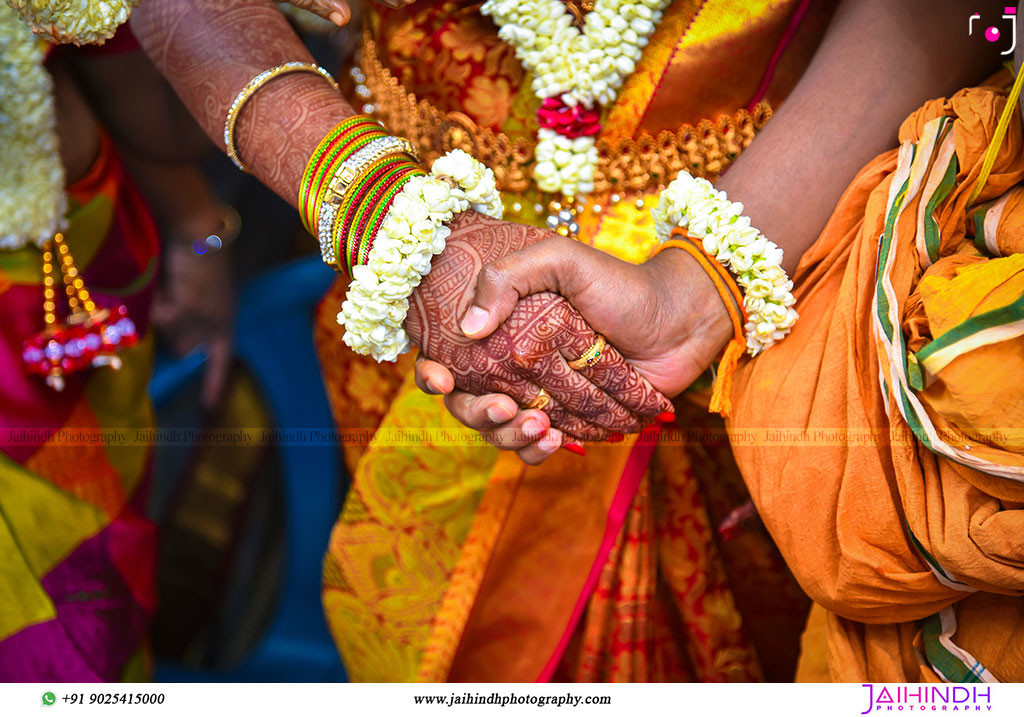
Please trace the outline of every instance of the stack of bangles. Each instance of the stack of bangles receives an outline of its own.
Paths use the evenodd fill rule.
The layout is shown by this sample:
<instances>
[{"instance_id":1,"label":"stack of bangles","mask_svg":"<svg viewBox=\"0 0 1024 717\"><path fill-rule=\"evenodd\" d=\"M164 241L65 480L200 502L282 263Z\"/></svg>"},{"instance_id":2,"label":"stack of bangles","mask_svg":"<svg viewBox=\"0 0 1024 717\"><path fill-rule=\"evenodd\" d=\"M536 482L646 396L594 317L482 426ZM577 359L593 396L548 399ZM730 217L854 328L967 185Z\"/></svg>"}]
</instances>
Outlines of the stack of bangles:
<instances>
[{"instance_id":1,"label":"stack of bangles","mask_svg":"<svg viewBox=\"0 0 1024 717\"><path fill-rule=\"evenodd\" d=\"M436 160L429 173L423 170L409 140L388 135L380 124L367 116L354 116L342 122L326 135L311 155L301 181L298 204L305 227L318 237L324 262L351 275L348 293L337 321L346 328L344 342L358 353L372 355L377 361L393 361L412 345L403 327L408 311L408 298L430 269L432 258L443 251L450 231L445 223L470 208L500 219L503 209L493 173L462 150L454 150Z\"/></svg>"},{"instance_id":2,"label":"stack of bangles","mask_svg":"<svg viewBox=\"0 0 1024 717\"><path fill-rule=\"evenodd\" d=\"M444 250L449 231L444 224L469 207L500 219L502 208L493 173L466 153L456 149L435 161L429 174L422 169L417 155L410 141L389 135L378 122L367 116L353 116L341 122L325 136L311 154L300 182L298 205L304 226L319 239L323 260L332 267L344 270L353 278L337 321L346 327L344 342L360 354L371 354L377 361L393 361L411 345L403 326L408 310L408 298L430 269L431 259ZM245 105L259 89L275 77L294 72L311 72L326 78L336 91L338 86L326 71L311 63L289 62L259 73L242 88L228 110L223 137L228 155L242 171L247 171L235 147L235 127Z\"/></svg>"},{"instance_id":3,"label":"stack of bangles","mask_svg":"<svg viewBox=\"0 0 1024 717\"><path fill-rule=\"evenodd\" d=\"M377 361L393 361L411 345L403 326L408 310L408 298L430 269L431 259L443 251L450 231L444 224L469 207L500 219L502 208L493 173L466 153L456 149L435 161L429 174L422 169L413 146L407 139L390 136L378 122L367 116L353 116L341 122L325 136L311 154L300 182L298 205L305 228L318 237L324 262L333 267L344 270L353 278L337 321L346 327L344 342L359 353L372 355ZM310 72L324 77L336 91L339 86L324 69L310 63L288 62L259 73L242 88L228 109L223 137L228 155L242 171L247 171L235 146L235 128L245 105L259 89L278 76L296 72Z\"/></svg>"},{"instance_id":4,"label":"stack of bangles","mask_svg":"<svg viewBox=\"0 0 1024 717\"><path fill-rule=\"evenodd\" d=\"M743 215L743 204L729 201L724 192L717 190L705 179L693 177L684 171L661 194L658 206L652 212L660 242L652 256L667 248L681 248L694 257L711 279L724 303L733 325L733 337L727 346L719 363L709 409L724 415L729 414L732 376L744 351L753 356L769 348L788 334L799 316L794 308L793 284L782 267L783 251L751 225L749 218Z\"/></svg>"}]
</instances>

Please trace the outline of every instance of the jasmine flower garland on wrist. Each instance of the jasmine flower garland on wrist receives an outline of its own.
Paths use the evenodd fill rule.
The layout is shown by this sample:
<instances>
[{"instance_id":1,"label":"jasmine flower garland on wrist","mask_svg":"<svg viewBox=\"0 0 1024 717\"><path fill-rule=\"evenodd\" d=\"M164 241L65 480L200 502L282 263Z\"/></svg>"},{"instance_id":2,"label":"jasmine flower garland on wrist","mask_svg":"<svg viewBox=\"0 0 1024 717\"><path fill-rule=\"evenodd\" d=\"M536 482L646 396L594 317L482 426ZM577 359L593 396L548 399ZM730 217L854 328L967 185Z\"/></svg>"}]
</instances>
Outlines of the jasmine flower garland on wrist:
<instances>
[{"instance_id":1,"label":"jasmine flower garland on wrist","mask_svg":"<svg viewBox=\"0 0 1024 717\"><path fill-rule=\"evenodd\" d=\"M454 150L434 161L429 175L410 178L393 202L368 254L366 264L353 267L352 278L347 295L337 319L346 329L343 341L357 353L372 355L376 361L394 361L412 345L403 326L408 313L408 298L429 272L432 258L444 251L450 230L445 224L457 214L471 208L495 218L502 218L502 205L492 171L462 150Z\"/></svg>"},{"instance_id":2,"label":"jasmine flower garland on wrist","mask_svg":"<svg viewBox=\"0 0 1024 717\"><path fill-rule=\"evenodd\" d=\"M793 283L782 267L783 250L760 233L743 214L743 204L730 201L725 193L716 189L706 179L693 177L684 171L661 194L658 206L651 211L660 241L667 241L674 228L681 227L692 237L701 241L705 251L730 270L743 291L748 321L745 327L748 354L755 356L786 336L798 318L792 293Z\"/></svg>"}]
</instances>

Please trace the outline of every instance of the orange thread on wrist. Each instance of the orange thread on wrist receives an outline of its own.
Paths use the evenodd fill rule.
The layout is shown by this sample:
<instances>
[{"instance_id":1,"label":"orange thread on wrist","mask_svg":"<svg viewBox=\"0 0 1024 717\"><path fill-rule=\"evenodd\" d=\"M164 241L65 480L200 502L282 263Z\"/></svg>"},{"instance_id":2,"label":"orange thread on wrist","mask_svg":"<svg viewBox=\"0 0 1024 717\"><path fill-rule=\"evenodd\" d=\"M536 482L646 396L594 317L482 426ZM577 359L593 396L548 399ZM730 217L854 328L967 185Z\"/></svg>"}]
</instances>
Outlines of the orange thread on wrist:
<instances>
[{"instance_id":1,"label":"orange thread on wrist","mask_svg":"<svg viewBox=\"0 0 1024 717\"><path fill-rule=\"evenodd\" d=\"M736 282L723 265L705 251L701 243L687 234L684 230L678 228L672 231L672 238L660 244L652 253L650 259L669 248L676 248L684 250L694 258L712 281L726 309L732 323L734 335L725 348L719 362L708 410L727 417L731 411L731 393L733 377L739 361L746 347L744 328L746 321L746 315L741 292Z\"/></svg>"}]
</instances>

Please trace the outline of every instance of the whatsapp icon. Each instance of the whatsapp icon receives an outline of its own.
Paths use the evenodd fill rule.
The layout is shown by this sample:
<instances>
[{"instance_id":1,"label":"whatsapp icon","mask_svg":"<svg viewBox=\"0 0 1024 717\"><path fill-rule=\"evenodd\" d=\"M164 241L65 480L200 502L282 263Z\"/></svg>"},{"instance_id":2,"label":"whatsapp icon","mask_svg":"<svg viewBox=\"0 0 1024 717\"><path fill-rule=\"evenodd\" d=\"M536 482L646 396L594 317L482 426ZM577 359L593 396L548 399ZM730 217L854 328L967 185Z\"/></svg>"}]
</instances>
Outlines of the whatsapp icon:
<instances>
[{"instance_id":1,"label":"whatsapp icon","mask_svg":"<svg viewBox=\"0 0 1024 717\"><path fill-rule=\"evenodd\" d=\"M48 706L55 704L56 700L54 693L48 691L42 694L42 704Z\"/></svg>"}]
</instances>

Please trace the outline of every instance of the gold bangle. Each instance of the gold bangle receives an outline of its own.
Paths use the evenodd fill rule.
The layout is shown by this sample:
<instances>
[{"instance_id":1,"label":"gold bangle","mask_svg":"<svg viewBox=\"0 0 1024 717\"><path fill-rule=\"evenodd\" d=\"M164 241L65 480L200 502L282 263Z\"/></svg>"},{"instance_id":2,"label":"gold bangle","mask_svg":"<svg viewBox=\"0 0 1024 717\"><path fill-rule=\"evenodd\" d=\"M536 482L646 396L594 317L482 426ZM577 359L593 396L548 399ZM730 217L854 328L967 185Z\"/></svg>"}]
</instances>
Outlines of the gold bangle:
<instances>
[{"instance_id":1,"label":"gold bangle","mask_svg":"<svg viewBox=\"0 0 1024 717\"><path fill-rule=\"evenodd\" d=\"M250 80L236 96L229 108L225 121L224 140L227 155L240 170L248 172L241 160L235 146L235 126L242 110L246 103L261 87L274 78L288 73L301 72L307 72L317 74L324 78L332 87L336 91L340 91L337 83L327 70L312 63L299 62L295 61L285 63L262 72Z\"/></svg>"},{"instance_id":2,"label":"gold bangle","mask_svg":"<svg viewBox=\"0 0 1024 717\"><path fill-rule=\"evenodd\" d=\"M575 360L568 362L568 366L572 369L577 371L595 365L600 359L604 351L606 344L606 339L602 336L599 333L595 342Z\"/></svg>"}]
</instances>

